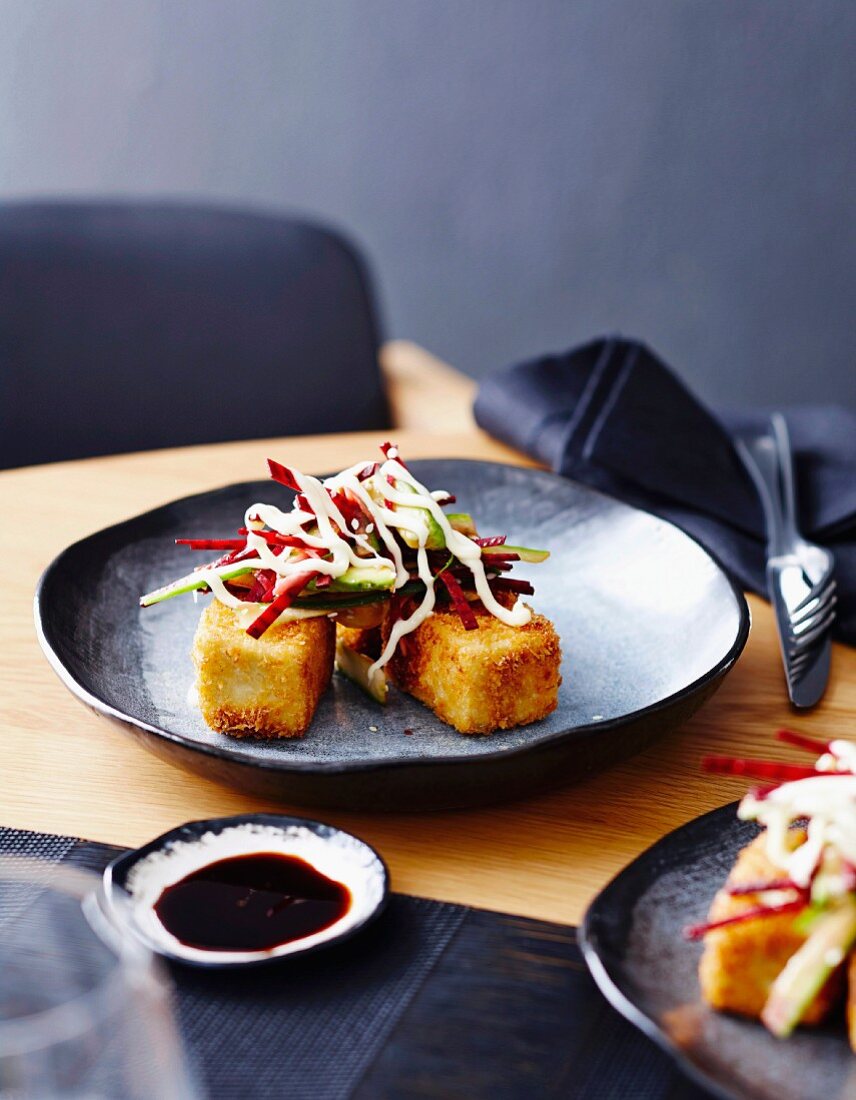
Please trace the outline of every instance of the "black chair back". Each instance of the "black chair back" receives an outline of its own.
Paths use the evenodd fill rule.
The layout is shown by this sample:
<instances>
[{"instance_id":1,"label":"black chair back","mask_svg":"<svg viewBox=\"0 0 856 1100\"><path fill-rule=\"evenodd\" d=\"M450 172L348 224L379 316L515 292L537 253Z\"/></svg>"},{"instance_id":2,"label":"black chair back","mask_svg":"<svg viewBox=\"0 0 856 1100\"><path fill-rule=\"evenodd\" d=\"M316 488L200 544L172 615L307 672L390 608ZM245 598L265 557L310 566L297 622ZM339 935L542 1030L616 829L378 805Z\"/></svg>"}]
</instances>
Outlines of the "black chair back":
<instances>
[{"instance_id":1,"label":"black chair back","mask_svg":"<svg viewBox=\"0 0 856 1100\"><path fill-rule=\"evenodd\" d=\"M388 427L389 414L378 365L378 329L366 267L352 245L331 230L286 217L177 203L43 202L0 204L0 467L170 446L248 438Z\"/></svg>"}]
</instances>

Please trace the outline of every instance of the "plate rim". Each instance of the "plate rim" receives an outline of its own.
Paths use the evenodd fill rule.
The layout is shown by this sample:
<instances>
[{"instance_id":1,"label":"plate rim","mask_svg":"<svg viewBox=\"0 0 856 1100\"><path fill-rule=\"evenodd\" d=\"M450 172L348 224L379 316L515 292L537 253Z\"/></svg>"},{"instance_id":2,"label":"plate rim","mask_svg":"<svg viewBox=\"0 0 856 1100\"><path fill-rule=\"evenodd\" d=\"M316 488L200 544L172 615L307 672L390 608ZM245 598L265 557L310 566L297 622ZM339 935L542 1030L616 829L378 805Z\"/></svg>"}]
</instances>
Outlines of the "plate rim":
<instances>
[{"instance_id":1,"label":"plate rim","mask_svg":"<svg viewBox=\"0 0 856 1100\"><path fill-rule=\"evenodd\" d=\"M68 690L83 703L100 714L126 725L209 757L270 772L334 775L363 774L415 766L440 767L452 765L476 765L482 762L504 760L513 761L574 735L589 735L595 731L608 731L666 710L695 695L708 684L719 680L736 662L744 650L751 628L751 615L744 593L713 553L688 532L653 512L630 504L585 484L540 468L480 459L432 457L412 460L412 464L448 462L522 472L535 477L574 485L596 496L649 516L673 529L698 547L725 579L738 610L738 622L734 640L725 655L707 672L679 690L647 706L613 718L554 732L531 742L508 748L499 747L474 755L456 755L404 757L381 760L310 761L298 757L278 756L271 759L238 756L232 747L205 743L129 715L91 693L64 665L48 636L42 612L44 590L66 556L109 533L116 533L177 505L265 481L265 478L234 482L167 501L143 512L97 530L71 543L57 554L41 574L33 598L34 619L38 642L51 667Z\"/></svg>"}]
</instances>

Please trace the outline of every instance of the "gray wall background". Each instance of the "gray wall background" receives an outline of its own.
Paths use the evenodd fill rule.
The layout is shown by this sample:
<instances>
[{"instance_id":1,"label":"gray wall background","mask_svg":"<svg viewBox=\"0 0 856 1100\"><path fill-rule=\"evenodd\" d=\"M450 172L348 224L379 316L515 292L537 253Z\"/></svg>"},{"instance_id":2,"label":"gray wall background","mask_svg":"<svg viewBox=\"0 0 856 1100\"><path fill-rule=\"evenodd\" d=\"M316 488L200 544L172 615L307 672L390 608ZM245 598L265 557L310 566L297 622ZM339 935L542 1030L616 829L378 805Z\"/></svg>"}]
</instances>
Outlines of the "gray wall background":
<instances>
[{"instance_id":1,"label":"gray wall background","mask_svg":"<svg viewBox=\"0 0 856 1100\"><path fill-rule=\"evenodd\" d=\"M415 339L471 374L610 330L645 338L714 401L782 402L816 397L856 402L852 297L856 3L849 0L38 0L0 0L0 197L81 194L191 196L304 211L349 227L375 264L387 333Z\"/></svg>"}]
</instances>

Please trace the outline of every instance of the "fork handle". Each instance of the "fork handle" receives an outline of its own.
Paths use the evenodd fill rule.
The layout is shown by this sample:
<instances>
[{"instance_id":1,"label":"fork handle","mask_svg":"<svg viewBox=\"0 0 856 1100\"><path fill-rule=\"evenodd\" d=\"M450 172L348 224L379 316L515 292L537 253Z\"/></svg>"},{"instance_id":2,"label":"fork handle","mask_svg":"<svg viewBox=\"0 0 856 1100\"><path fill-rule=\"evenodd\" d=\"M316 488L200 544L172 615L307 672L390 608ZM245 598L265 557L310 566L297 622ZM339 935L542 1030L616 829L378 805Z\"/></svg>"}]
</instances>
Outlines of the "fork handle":
<instances>
[{"instance_id":1,"label":"fork handle","mask_svg":"<svg viewBox=\"0 0 856 1100\"><path fill-rule=\"evenodd\" d=\"M788 529L782 493L779 463L775 441L770 435L762 434L742 437L736 440L737 449L755 485L762 503L767 533L767 559L785 554L789 547Z\"/></svg>"},{"instance_id":2,"label":"fork handle","mask_svg":"<svg viewBox=\"0 0 856 1100\"><path fill-rule=\"evenodd\" d=\"M771 425L778 463L781 489L781 498L786 537L793 542L799 538L797 502L793 453L787 423L783 415L777 412L770 416Z\"/></svg>"}]
</instances>

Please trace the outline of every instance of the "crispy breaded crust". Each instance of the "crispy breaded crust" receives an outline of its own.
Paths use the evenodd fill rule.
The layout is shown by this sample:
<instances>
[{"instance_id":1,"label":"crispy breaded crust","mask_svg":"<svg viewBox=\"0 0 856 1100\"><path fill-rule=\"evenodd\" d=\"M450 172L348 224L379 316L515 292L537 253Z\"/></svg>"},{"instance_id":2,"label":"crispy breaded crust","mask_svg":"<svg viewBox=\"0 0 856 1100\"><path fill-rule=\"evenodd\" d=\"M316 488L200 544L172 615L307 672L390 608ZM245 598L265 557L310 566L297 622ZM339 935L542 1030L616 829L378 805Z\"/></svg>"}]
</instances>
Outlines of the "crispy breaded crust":
<instances>
[{"instance_id":1,"label":"crispy breaded crust","mask_svg":"<svg viewBox=\"0 0 856 1100\"><path fill-rule=\"evenodd\" d=\"M335 645L335 626L328 618L321 617L275 623L257 640L246 634L246 627L258 613L258 607L231 609L215 599L203 610L194 639L192 654L197 673L196 683L199 705L206 722L212 728L235 737L277 738L302 736L310 724L321 696L331 677Z\"/></svg>"},{"instance_id":2,"label":"crispy breaded crust","mask_svg":"<svg viewBox=\"0 0 856 1100\"><path fill-rule=\"evenodd\" d=\"M789 959L807 938L794 928L795 913L786 913L747 921L711 931L705 937L704 953L699 964L699 978L703 997L713 1008L758 1018L768 997L771 985ZM770 861L766 854L765 837L761 834L740 852L726 885L771 881L783 877L783 872ZM803 1024L817 1024L823 1020L840 997L843 975L840 967L821 990L803 1018ZM723 888L716 895L711 906L708 920L719 920L756 907L759 903L757 896L731 896ZM805 830L793 830L794 847L805 840Z\"/></svg>"},{"instance_id":3,"label":"crispy breaded crust","mask_svg":"<svg viewBox=\"0 0 856 1100\"><path fill-rule=\"evenodd\" d=\"M557 704L561 656L559 639L549 619L535 614L527 625L511 628L477 605L472 606L480 628L467 632L455 610L440 608L412 633L403 637L387 667L391 677L398 686L429 706L441 719L465 734L483 734L537 721L553 711Z\"/></svg>"}]
</instances>

